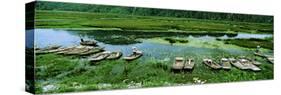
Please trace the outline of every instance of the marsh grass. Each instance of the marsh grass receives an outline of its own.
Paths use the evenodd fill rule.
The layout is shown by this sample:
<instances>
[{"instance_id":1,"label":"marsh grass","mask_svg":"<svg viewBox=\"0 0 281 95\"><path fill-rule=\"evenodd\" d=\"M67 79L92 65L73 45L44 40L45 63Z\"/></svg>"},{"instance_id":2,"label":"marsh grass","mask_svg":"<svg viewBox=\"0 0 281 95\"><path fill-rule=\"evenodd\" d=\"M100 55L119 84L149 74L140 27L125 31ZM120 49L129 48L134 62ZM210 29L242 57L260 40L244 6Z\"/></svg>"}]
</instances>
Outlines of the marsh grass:
<instances>
[{"instance_id":1,"label":"marsh grass","mask_svg":"<svg viewBox=\"0 0 281 95\"><path fill-rule=\"evenodd\" d=\"M135 16L129 15L98 13L77 12L65 11L50 11L36 10L36 17L35 15L36 23L36 28L78 28L82 29L93 28L102 28L119 29L133 32L137 30L144 30L146 31L151 30L171 32L170 30L181 30L187 32L193 31L207 33L223 33L227 32L231 33L235 33L239 31L251 33L273 33L273 29L272 24L264 23L256 23L240 22L228 21L210 20L206 20L186 18L163 17L155 16ZM269 30L267 31L258 31L260 30Z\"/></svg>"},{"instance_id":2,"label":"marsh grass","mask_svg":"<svg viewBox=\"0 0 281 95\"><path fill-rule=\"evenodd\" d=\"M196 62L194 70L188 71L173 72L170 68L174 60L166 61L161 61L154 59L147 60L144 62L140 60L129 62L122 60L109 61L109 60L102 61L97 65L92 65L86 60L78 58L68 57L52 54L42 55L36 56L37 60L36 65L36 93L53 93L75 91L102 90L111 89L134 88L146 87L167 86L171 86L193 84L198 84L194 80L194 78L204 81L207 83L232 82L241 81L272 79L273 79L273 65L262 59L257 59L264 64L260 66L262 70L261 72L257 72L247 71L240 70L234 67L230 71L220 70L213 70L203 64L202 63L202 58L207 56L194 56L195 62ZM224 56L219 56L214 53L213 57L208 56L213 59L217 62L219 62L219 58L224 57L238 57L228 54L224 54ZM46 90L46 87L50 86L55 88Z\"/></svg>"},{"instance_id":3,"label":"marsh grass","mask_svg":"<svg viewBox=\"0 0 281 95\"><path fill-rule=\"evenodd\" d=\"M225 44L232 44L237 45L242 47L251 48L256 48L258 46L262 46L260 47L268 49L273 50L273 43L272 38L260 39L251 38L249 39L228 39L224 40L225 42ZM219 40L218 38L217 40Z\"/></svg>"}]
</instances>

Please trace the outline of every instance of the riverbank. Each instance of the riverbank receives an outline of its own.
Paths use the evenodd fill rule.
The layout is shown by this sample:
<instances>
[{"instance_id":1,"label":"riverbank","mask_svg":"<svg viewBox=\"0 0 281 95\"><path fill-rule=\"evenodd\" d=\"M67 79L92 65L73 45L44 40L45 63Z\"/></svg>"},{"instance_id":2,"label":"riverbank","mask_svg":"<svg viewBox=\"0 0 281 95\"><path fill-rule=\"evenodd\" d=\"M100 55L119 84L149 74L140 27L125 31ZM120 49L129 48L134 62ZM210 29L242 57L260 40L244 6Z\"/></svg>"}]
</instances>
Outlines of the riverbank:
<instances>
[{"instance_id":1,"label":"riverbank","mask_svg":"<svg viewBox=\"0 0 281 95\"><path fill-rule=\"evenodd\" d=\"M274 45L273 41L273 37L268 37L270 38L260 39L253 38L247 39L215 39L219 41L224 41L225 44L233 44L241 47L250 48L257 48L257 46L261 46L263 48L270 49L268 50L273 50L274 46L273 43Z\"/></svg>"},{"instance_id":2,"label":"riverbank","mask_svg":"<svg viewBox=\"0 0 281 95\"><path fill-rule=\"evenodd\" d=\"M268 23L260 23L238 22L230 21L208 20L197 19L185 18L164 17L150 16L143 16L125 15L117 14L95 13L82 12L62 11L54 11L36 10L36 23L35 28L56 28L60 29L79 30L118 30L134 32L174 32L179 33L183 32L196 33L235 33L239 32L254 33L273 33L273 25Z\"/></svg>"}]
</instances>

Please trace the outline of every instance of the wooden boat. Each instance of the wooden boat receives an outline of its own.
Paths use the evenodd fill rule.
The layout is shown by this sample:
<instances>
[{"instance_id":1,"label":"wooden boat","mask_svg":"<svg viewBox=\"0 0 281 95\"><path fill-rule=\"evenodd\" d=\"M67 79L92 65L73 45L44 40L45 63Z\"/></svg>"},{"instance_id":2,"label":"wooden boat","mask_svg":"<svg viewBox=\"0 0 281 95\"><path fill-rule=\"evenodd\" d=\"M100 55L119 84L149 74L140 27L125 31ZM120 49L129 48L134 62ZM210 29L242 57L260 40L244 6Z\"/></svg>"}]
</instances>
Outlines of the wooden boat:
<instances>
[{"instance_id":1,"label":"wooden boat","mask_svg":"<svg viewBox=\"0 0 281 95\"><path fill-rule=\"evenodd\" d=\"M222 58L221 61L221 63L222 69L226 69L227 70L231 69L231 65L230 61L226 58Z\"/></svg>"},{"instance_id":2,"label":"wooden boat","mask_svg":"<svg viewBox=\"0 0 281 95\"><path fill-rule=\"evenodd\" d=\"M56 49L47 51L49 53L56 53L59 54L57 53L67 50L72 48L60 48Z\"/></svg>"},{"instance_id":3,"label":"wooden boat","mask_svg":"<svg viewBox=\"0 0 281 95\"><path fill-rule=\"evenodd\" d=\"M39 48L35 49L35 53L38 54L43 54L52 53L49 51L55 50L60 48L62 46L55 45L53 46L49 46L45 48Z\"/></svg>"},{"instance_id":4,"label":"wooden boat","mask_svg":"<svg viewBox=\"0 0 281 95\"><path fill-rule=\"evenodd\" d=\"M100 52L104 49L99 47L85 46L80 46L82 45L78 46L70 47L59 50L56 50L52 51L58 53L56 54L71 55L87 55L95 53Z\"/></svg>"},{"instance_id":5,"label":"wooden boat","mask_svg":"<svg viewBox=\"0 0 281 95\"><path fill-rule=\"evenodd\" d=\"M56 45L51 45L53 46L49 46L44 48L39 48L35 50L52 50L60 48L62 46Z\"/></svg>"},{"instance_id":6,"label":"wooden boat","mask_svg":"<svg viewBox=\"0 0 281 95\"><path fill-rule=\"evenodd\" d=\"M175 70L182 70L184 67L185 61L183 57L176 57L174 62L172 66L172 69Z\"/></svg>"},{"instance_id":7,"label":"wooden boat","mask_svg":"<svg viewBox=\"0 0 281 95\"><path fill-rule=\"evenodd\" d=\"M86 46L74 46L76 47L72 47L59 52L58 51L59 54L70 55L78 55L82 53L87 52L93 49L92 47Z\"/></svg>"},{"instance_id":8,"label":"wooden boat","mask_svg":"<svg viewBox=\"0 0 281 95\"><path fill-rule=\"evenodd\" d=\"M97 42L95 41L84 41L79 43L81 44L79 45L90 46L97 46Z\"/></svg>"},{"instance_id":9,"label":"wooden boat","mask_svg":"<svg viewBox=\"0 0 281 95\"><path fill-rule=\"evenodd\" d=\"M122 53L120 52L111 52L107 58L105 58L111 60L115 59L119 59L122 55Z\"/></svg>"},{"instance_id":10,"label":"wooden boat","mask_svg":"<svg viewBox=\"0 0 281 95\"><path fill-rule=\"evenodd\" d=\"M266 56L260 53L254 52L254 55L262 57L264 57Z\"/></svg>"},{"instance_id":11,"label":"wooden boat","mask_svg":"<svg viewBox=\"0 0 281 95\"><path fill-rule=\"evenodd\" d=\"M48 51L44 50L35 50L35 54L45 54L50 53Z\"/></svg>"},{"instance_id":12,"label":"wooden boat","mask_svg":"<svg viewBox=\"0 0 281 95\"><path fill-rule=\"evenodd\" d=\"M64 53L72 50L76 48L74 47L67 47L69 48L57 49L59 50L55 50L53 51L57 53L55 54L64 54Z\"/></svg>"},{"instance_id":13,"label":"wooden boat","mask_svg":"<svg viewBox=\"0 0 281 95\"><path fill-rule=\"evenodd\" d=\"M254 71L260 71L262 70L258 67L252 64L251 63L249 60L245 59L239 59L240 63L247 69Z\"/></svg>"},{"instance_id":14,"label":"wooden boat","mask_svg":"<svg viewBox=\"0 0 281 95\"><path fill-rule=\"evenodd\" d=\"M187 61L186 59L183 69L189 70L193 69L193 68L195 64L194 60L192 59L188 59Z\"/></svg>"},{"instance_id":15,"label":"wooden boat","mask_svg":"<svg viewBox=\"0 0 281 95\"><path fill-rule=\"evenodd\" d=\"M243 65L240 63L241 62L233 58L229 58L228 60L229 60L231 64L239 69L244 70L248 69Z\"/></svg>"},{"instance_id":16,"label":"wooden boat","mask_svg":"<svg viewBox=\"0 0 281 95\"><path fill-rule=\"evenodd\" d=\"M274 62L274 58L272 57L267 57L266 59L271 63L273 64Z\"/></svg>"},{"instance_id":17,"label":"wooden boat","mask_svg":"<svg viewBox=\"0 0 281 95\"><path fill-rule=\"evenodd\" d=\"M123 58L124 59L127 61L131 61L139 58L144 54L140 53L135 53L137 54L132 54Z\"/></svg>"},{"instance_id":18,"label":"wooden boat","mask_svg":"<svg viewBox=\"0 0 281 95\"><path fill-rule=\"evenodd\" d=\"M274 59L273 56L269 55L264 55L264 58L271 63L274 63Z\"/></svg>"},{"instance_id":19,"label":"wooden boat","mask_svg":"<svg viewBox=\"0 0 281 95\"><path fill-rule=\"evenodd\" d=\"M77 55L87 52L88 52L92 49L86 48L72 48L74 49L67 50L62 53L62 54L67 55Z\"/></svg>"},{"instance_id":20,"label":"wooden boat","mask_svg":"<svg viewBox=\"0 0 281 95\"><path fill-rule=\"evenodd\" d=\"M60 48L62 46L56 45L52 45L54 46L50 46L45 49L46 50L52 50Z\"/></svg>"},{"instance_id":21,"label":"wooden boat","mask_svg":"<svg viewBox=\"0 0 281 95\"><path fill-rule=\"evenodd\" d=\"M85 56L98 53L101 52L105 51L104 50L104 48L103 48L98 47L94 48L86 52L79 53L78 55L83 56Z\"/></svg>"},{"instance_id":22,"label":"wooden boat","mask_svg":"<svg viewBox=\"0 0 281 95\"><path fill-rule=\"evenodd\" d=\"M274 63L274 58L273 57L269 55L265 55L260 53L256 53L256 51L254 54L261 57L266 58L270 63Z\"/></svg>"},{"instance_id":23,"label":"wooden boat","mask_svg":"<svg viewBox=\"0 0 281 95\"><path fill-rule=\"evenodd\" d=\"M210 59L203 59L203 63L213 69L221 69L222 68L221 65L218 64L214 62Z\"/></svg>"},{"instance_id":24,"label":"wooden boat","mask_svg":"<svg viewBox=\"0 0 281 95\"><path fill-rule=\"evenodd\" d=\"M246 59L250 61L250 63L251 63L258 66L262 64L261 62L256 61L256 59L248 59L250 58Z\"/></svg>"},{"instance_id":25,"label":"wooden boat","mask_svg":"<svg viewBox=\"0 0 281 95\"><path fill-rule=\"evenodd\" d=\"M88 60L91 62L96 62L104 60L105 58L109 56L109 53L105 52L101 52L103 53L99 53L89 57Z\"/></svg>"}]
</instances>

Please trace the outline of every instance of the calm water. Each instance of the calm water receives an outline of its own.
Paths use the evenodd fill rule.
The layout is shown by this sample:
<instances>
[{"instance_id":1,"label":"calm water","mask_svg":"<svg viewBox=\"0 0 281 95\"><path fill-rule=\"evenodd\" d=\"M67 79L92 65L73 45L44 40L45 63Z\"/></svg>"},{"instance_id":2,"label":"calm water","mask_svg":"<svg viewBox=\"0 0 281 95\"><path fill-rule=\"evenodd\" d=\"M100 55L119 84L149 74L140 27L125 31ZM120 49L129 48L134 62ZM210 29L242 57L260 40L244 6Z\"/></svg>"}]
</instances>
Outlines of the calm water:
<instances>
[{"instance_id":1,"label":"calm water","mask_svg":"<svg viewBox=\"0 0 281 95\"><path fill-rule=\"evenodd\" d=\"M86 40L94 40L98 41L99 46L103 47L107 50L112 51L121 50L124 54L125 55L129 55L131 52L131 47L135 46L144 52L144 57L141 58L143 59L148 58L152 58L164 60L170 60L169 58L177 56L188 56L192 57L196 56L200 56L204 55L205 56L222 55L225 53L229 54L238 55L248 54L253 51L251 51L239 48L219 48L197 47L191 46L187 44L185 45L173 45L153 42L144 40L147 39L153 38L153 36L146 38L139 43L123 44L115 44L105 43L109 41L107 38L110 37L117 37L121 36L126 37L134 36L136 35L120 33L122 34L99 34L102 32L93 32L91 33L83 31L71 31L51 29L35 29L35 45L38 47L42 48L51 45L61 45L65 47L69 46L78 45L79 45L80 40L80 36ZM252 34L240 33L236 36L232 37L228 37L227 35L217 36L216 37L207 35L193 36L194 35L180 36L181 38L194 39L200 41L204 41L208 42L209 41L214 40L218 37L219 38L259 38L272 37L272 35L270 34ZM136 37L141 40L143 36L139 36L141 37Z\"/></svg>"}]
</instances>

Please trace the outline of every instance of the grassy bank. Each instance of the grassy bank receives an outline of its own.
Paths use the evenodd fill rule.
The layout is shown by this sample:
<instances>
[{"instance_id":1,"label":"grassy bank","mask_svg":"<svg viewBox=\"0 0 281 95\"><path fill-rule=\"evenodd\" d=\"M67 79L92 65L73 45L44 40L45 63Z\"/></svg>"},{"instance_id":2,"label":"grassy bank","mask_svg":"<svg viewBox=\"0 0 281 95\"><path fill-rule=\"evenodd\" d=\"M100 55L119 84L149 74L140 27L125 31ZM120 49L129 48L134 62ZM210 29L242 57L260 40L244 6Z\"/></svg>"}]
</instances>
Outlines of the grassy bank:
<instances>
[{"instance_id":1,"label":"grassy bank","mask_svg":"<svg viewBox=\"0 0 281 95\"><path fill-rule=\"evenodd\" d=\"M150 16L145 16L123 15L117 14L95 13L80 12L60 11L48 11L36 10L36 28L59 28L79 30L121 30L135 32L143 31L156 32L175 32L210 33L234 33L238 32L259 33L273 33L273 25L266 23L259 23L237 22L229 21L209 20L205 20L185 18L162 17Z\"/></svg>"},{"instance_id":2,"label":"grassy bank","mask_svg":"<svg viewBox=\"0 0 281 95\"><path fill-rule=\"evenodd\" d=\"M243 47L250 48L257 48L257 46L262 46L260 47L268 49L273 50L274 47L273 42L273 38L271 37L272 38L260 39L256 39L252 38L248 39L229 39L223 40L226 45L227 44L232 44ZM222 40L223 39L216 39L218 40Z\"/></svg>"},{"instance_id":3,"label":"grassy bank","mask_svg":"<svg viewBox=\"0 0 281 95\"><path fill-rule=\"evenodd\" d=\"M148 60L144 63L138 60L128 63L121 59L113 61L105 61L99 62L99 65L93 65L86 60L81 59L76 57L56 55L54 54L48 54L36 56L37 60L36 65L36 93L52 93L63 92L76 91L99 90L129 88L149 87L162 86L167 86L193 84L198 84L197 80L207 81L205 83L231 82L242 81L256 80L273 79L273 64L267 64L266 60L258 59L258 60L263 63L260 67L262 70L261 72L257 72L238 70L237 68L233 68L229 71L219 70L214 71L204 65L201 58L195 58L196 65L193 71L185 72L180 72L176 73L171 71L170 68L172 61L160 61L152 59Z\"/></svg>"}]
</instances>

